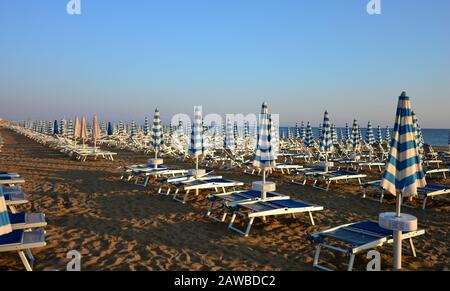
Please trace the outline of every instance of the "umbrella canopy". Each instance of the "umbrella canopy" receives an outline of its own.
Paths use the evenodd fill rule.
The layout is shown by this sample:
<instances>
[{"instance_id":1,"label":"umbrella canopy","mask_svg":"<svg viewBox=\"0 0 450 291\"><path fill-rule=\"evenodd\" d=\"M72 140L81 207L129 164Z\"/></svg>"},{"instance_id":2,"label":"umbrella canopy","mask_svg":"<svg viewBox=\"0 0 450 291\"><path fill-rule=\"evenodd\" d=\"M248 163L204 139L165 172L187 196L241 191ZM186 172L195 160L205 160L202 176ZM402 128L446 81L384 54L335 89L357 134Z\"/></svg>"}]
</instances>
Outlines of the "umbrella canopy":
<instances>
[{"instance_id":1,"label":"umbrella canopy","mask_svg":"<svg viewBox=\"0 0 450 291\"><path fill-rule=\"evenodd\" d=\"M346 123L345 130L345 140L348 141L350 140L350 130L348 124L349 123Z\"/></svg>"},{"instance_id":2,"label":"umbrella canopy","mask_svg":"<svg viewBox=\"0 0 450 291\"><path fill-rule=\"evenodd\" d=\"M145 117L143 131L144 135L147 136L149 132L149 121L147 117Z\"/></svg>"},{"instance_id":3,"label":"umbrella canopy","mask_svg":"<svg viewBox=\"0 0 450 291\"><path fill-rule=\"evenodd\" d=\"M233 127L230 119L228 119L226 125L224 143L224 148L227 149L233 149L235 146L234 136Z\"/></svg>"},{"instance_id":4,"label":"umbrella canopy","mask_svg":"<svg viewBox=\"0 0 450 291\"><path fill-rule=\"evenodd\" d=\"M300 132L300 136L301 140L305 140L306 136L306 130L303 120L301 123Z\"/></svg>"},{"instance_id":5,"label":"umbrella canopy","mask_svg":"<svg viewBox=\"0 0 450 291\"><path fill-rule=\"evenodd\" d=\"M390 129L388 126L386 128L385 139L388 145L390 146L391 144L392 138L391 140Z\"/></svg>"},{"instance_id":6,"label":"umbrella canopy","mask_svg":"<svg viewBox=\"0 0 450 291\"><path fill-rule=\"evenodd\" d=\"M59 128L59 124L57 120L54 120L53 131L53 135L59 135L60 133Z\"/></svg>"},{"instance_id":7,"label":"umbrella canopy","mask_svg":"<svg viewBox=\"0 0 450 291\"><path fill-rule=\"evenodd\" d=\"M416 134L416 141L419 153L419 156L421 160L424 152L424 147L423 149L424 142L421 129L416 115L414 111L412 111L413 124Z\"/></svg>"},{"instance_id":8,"label":"umbrella canopy","mask_svg":"<svg viewBox=\"0 0 450 291\"><path fill-rule=\"evenodd\" d=\"M298 139L300 138L300 130L298 126L298 124L296 121L295 128L295 138Z\"/></svg>"},{"instance_id":9,"label":"umbrella canopy","mask_svg":"<svg viewBox=\"0 0 450 291\"><path fill-rule=\"evenodd\" d=\"M87 140L88 136L88 132L87 127L85 116L82 116L80 127L81 127L80 136L80 137L83 141Z\"/></svg>"},{"instance_id":10,"label":"umbrella canopy","mask_svg":"<svg viewBox=\"0 0 450 291\"><path fill-rule=\"evenodd\" d=\"M366 136L366 140L367 144L371 145L375 143L375 140L372 126L370 121L369 120L367 127Z\"/></svg>"},{"instance_id":11,"label":"umbrella canopy","mask_svg":"<svg viewBox=\"0 0 450 291\"><path fill-rule=\"evenodd\" d=\"M61 119L63 120L60 120L59 131L60 131L59 133L64 136L65 135L67 134L67 130L66 129L67 123L65 119Z\"/></svg>"},{"instance_id":12,"label":"umbrella canopy","mask_svg":"<svg viewBox=\"0 0 450 291\"><path fill-rule=\"evenodd\" d=\"M108 122L107 131L107 135L109 136L113 135L113 127L112 122Z\"/></svg>"},{"instance_id":13,"label":"umbrella canopy","mask_svg":"<svg viewBox=\"0 0 450 291\"><path fill-rule=\"evenodd\" d=\"M204 147L203 142L204 144L203 133L203 128L202 107L200 106L195 106L194 109L194 123L192 127L191 137L191 141L189 151L193 157L197 158L198 160L198 157L204 154ZM197 165L198 167L198 162Z\"/></svg>"},{"instance_id":14,"label":"umbrella canopy","mask_svg":"<svg viewBox=\"0 0 450 291\"><path fill-rule=\"evenodd\" d=\"M380 126L378 126L377 129L377 133L376 142L377 144L381 144L382 142L382 134Z\"/></svg>"},{"instance_id":15,"label":"umbrella canopy","mask_svg":"<svg viewBox=\"0 0 450 291\"><path fill-rule=\"evenodd\" d=\"M0 236L12 232L12 227L9 218L9 216L5 200L3 194L2 188L0 188Z\"/></svg>"},{"instance_id":16,"label":"umbrella canopy","mask_svg":"<svg viewBox=\"0 0 450 291\"><path fill-rule=\"evenodd\" d=\"M333 123L331 126L331 133L332 143L335 144L338 142L338 134L336 128L336 127Z\"/></svg>"},{"instance_id":17,"label":"umbrella canopy","mask_svg":"<svg viewBox=\"0 0 450 291\"><path fill-rule=\"evenodd\" d=\"M97 117L95 113L93 118L92 133L92 139L94 142L94 146L96 146L97 140L101 139L100 138L100 127L97 118Z\"/></svg>"},{"instance_id":18,"label":"umbrella canopy","mask_svg":"<svg viewBox=\"0 0 450 291\"><path fill-rule=\"evenodd\" d=\"M261 113L259 117L258 138L255 152L253 158L253 166L258 169L263 169L263 170L274 167L276 163L276 158L273 147L272 142L272 127L271 117L269 113L268 106L265 101L262 105Z\"/></svg>"},{"instance_id":19,"label":"umbrella canopy","mask_svg":"<svg viewBox=\"0 0 450 291\"><path fill-rule=\"evenodd\" d=\"M320 140L322 138L323 132L322 123L320 123L318 129L318 136Z\"/></svg>"},{"instance_id":20,"label":"umbrella canopy","mask_svg":"<svg viewBox=\"0 0 450 291\"><path fill-rule=\"evenodd\" d=\"M328 111L325 111L324 116L322 130L322 135L320 141L320 151L326 153L326 154L332 152L333 148L333 145L331 133L331 125L330 123Z\"/></svg>"},{"instance_id":21,"label":"umbrella canopy","mask_svg":"<svg viewBox=\"0 0 450 291\"><path fill-rule=\"evenodd\" d=\"M411 109L411 101L404 91L399 98L395 123L394 128L394 134L388 159L382 182L382 187L389 192L396 196L398 191L405 197L413 196L417 194L417 188L426 186L423 170L420 163Z\"/></svg>"},{"instance_id":22,"label":"umbrella canopy","mask_svg":"<svg viewBox=\"0 0 450 291\"><path fill-rule=\"evenodd\" d=\"M74 132L74 136L75 140L76 138L80 138L81 136L81 124L79 119L77 115L75 119Z\"/></svg>"},{"instance_id":23,"label":"umbrella canopy","mask_svg":"<svg viewBox=\"0 0 450 291\"><path fill-rule=\"evenodd\" d=\"M151 137L151 145L155 151L155 155L160 150L161 146L163 143L163 135L161 121L160 117L160 113L158 109L155 109L153 121Z\"/></svg>"},{"instance_id":24,"label":"umbrella canopy","mask_svg":"<svg viewBox=\"0 0 450 291\"><path fill-rule=\"evenodd\" d=\"M351 144L353 151L357 152L360 148L360 142L359 131L359 127L356 119L354 119L351 136Z\"/></svg>"},{"instance_id":25,"label":"umbrella canopy","mask_svg":"<svg viewBox=\"0 0 450 291\"><path fill-rule=\"evenodd\" d=\"M306 133L304 141L305 146L308 148L313 146L313 135L312 128L309 121L308 123L307 121Z\"/></svg>"},{"instance_id":26,"label":"umbrella canopy","mask_svg":"<svg viewBox=\"0 0 450 291\"><path fill-rule=\"evenodd\" d=\"M73 136L74 134L74 127L72 119L69 119L67 125L67 136Z\"/></svg>"},{"instance_id":27,"label":"umbrella canopy","mask_svg":"<svg viewBox=\"0 0 450 291\"><path fill-rule=\"evenodd\" d=\"M136 136L137 134L137 128L136 123L133 119L132 121L130 131L130 137L132 138Z\"/></svg>"}]
</instances>

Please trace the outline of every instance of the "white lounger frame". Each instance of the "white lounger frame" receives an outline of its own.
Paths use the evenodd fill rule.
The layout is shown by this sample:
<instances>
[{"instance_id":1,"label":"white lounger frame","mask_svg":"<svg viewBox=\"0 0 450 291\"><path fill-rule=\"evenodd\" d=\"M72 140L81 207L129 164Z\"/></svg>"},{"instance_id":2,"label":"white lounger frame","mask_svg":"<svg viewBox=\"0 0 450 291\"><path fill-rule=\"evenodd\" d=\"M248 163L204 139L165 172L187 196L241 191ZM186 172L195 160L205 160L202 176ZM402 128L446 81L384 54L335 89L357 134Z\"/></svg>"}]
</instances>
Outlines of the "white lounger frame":
<instances>
[{"instance_id":1,"label":"white lounger frame","mask_svg":"<svg viewBox=\"0 0 450 291\"><path fill-rule=\"evenodd\" d=\"M320 211L325 209L321 206L314 205L303 201L295 200L298 202L310 205L309 207L289 208L274 208L273 210L269 210L253 212L251 209L251 204L257 203L262 201L255 201L240 203L236 205L236 210L234 210L232 217L229 223L228 228L237 232L245 236L248 236L255 218L261 218L265 221L267 216L288 215L292 215L293 218L295 218L295 214L300 213L308 212L311 224L315 226L315 223L312 214L313 211ZM237 216L239 216L244 219L248 219L248 224L244 231L241 230L234 226ZM265 202L269 203L272 201L267 201Z\"/></svg>"}]
</instances>

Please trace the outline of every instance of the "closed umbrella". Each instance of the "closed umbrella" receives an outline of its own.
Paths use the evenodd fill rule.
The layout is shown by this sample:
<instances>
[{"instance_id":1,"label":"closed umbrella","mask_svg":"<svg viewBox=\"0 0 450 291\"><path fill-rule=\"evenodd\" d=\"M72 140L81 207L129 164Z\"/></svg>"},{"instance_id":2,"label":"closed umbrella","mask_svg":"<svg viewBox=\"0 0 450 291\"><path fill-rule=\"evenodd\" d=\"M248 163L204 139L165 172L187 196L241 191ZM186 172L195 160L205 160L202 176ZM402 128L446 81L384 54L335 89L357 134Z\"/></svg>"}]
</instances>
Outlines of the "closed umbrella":
<instances>
[{"instance_id":1,"label":"closed umbrella","mask_svg":"<svg viewBox=\"0 0 450 291\"><path fill-rule=\"evenodd\" d=\"M92 139L94 143L94 151L96 148L97 140L101 139L100 138L100 127L97 118L96 114L95 113L93 118L92 133Z\"/></svg>"},{"instance_id":2,"label":"closed umbrella","mask_svg":"<svg viewBox=\"0 0 450 291\"><path fill-rule=\"evenodd\" d=\"M160 117L160 113L158 109L155 109L155 111L153 121L151 139L151 145L153 148L155 152L155 161L158 157L158 153L161 148L161 146L163 143L163 135L161 121ZM157 167L157 165L155 162L155 167Z\"/></svg>"},{"instance_id":3,"label":"closed umbrella","mask_svg":"<svg viewBox=\"0 0 450 291\"><path fill-rule=\"evenodd\" d=\"M272 134L273 132L271 127L272 125L271 117L269 113L268 106L265 101L262 105L261 113L259 117L258 138L255 152L253 158L253 165L255 168L263 170L263 184L261 194L262 192L262 200L266 200L266 192L264 186L266 183L266 171L270 169L276 165L276 158L272 143Z\"/></svg>"},{"instance_id":4,"label":"closed umbrella","mask_svg":"<svg viewBox=\"0 0 450 291\"><path fill-rule=\"evenodd\" d=\"M386 220L392 221L390 229L394 231L394 269L401 269L401 250L402 230L400 226L404 224L406 218L411 221L412 217L401 213L401 204L402 198L417 195L417 188L426 186L425 176L420 161L413 122L410 98L403 91L400 97L399 96L394 128L394 135L381 185L384 189L396 197L396 208L395 217L388 213L380 214L380 224L384 224Z\"/></svg>"}]
</instances>

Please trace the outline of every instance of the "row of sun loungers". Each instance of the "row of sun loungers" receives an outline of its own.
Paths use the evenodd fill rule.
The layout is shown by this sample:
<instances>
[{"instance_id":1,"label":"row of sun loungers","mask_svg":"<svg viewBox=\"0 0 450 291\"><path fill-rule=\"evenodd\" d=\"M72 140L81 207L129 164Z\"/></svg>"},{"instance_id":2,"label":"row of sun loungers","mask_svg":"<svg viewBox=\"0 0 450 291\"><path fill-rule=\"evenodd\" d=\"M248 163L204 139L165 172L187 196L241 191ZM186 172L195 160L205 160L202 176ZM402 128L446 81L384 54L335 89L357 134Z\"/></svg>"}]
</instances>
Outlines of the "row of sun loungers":
<instances>
[{"instance_id":1,"label":"row of sun loungers","mask_svg":"<svg viewBox=\"0 0 450 291\"><path fill-rule=\"evenodd\" d=\"M4 203L8 211L8 215L13 231L7 234L0 236L0 253L5 252L17 252L26 270L31 272L33 269L34 257L31 251L32 249L44 247L46 245L44 228L47 224L44 213L21 213L17 211L17 206L28 203L26 196L22 191L20 187L26 181L19 174L15 173L0 172L0 204Z\"/></svg>"}]
</instances>

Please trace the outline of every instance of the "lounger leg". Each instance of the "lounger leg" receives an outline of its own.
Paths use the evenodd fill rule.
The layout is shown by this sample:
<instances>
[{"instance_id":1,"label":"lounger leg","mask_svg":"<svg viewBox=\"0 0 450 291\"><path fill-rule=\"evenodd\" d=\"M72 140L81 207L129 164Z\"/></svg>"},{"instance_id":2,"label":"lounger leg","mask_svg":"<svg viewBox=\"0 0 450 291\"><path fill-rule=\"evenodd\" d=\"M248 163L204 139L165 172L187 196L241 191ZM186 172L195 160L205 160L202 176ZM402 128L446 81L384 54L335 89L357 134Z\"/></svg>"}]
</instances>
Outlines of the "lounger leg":
<instances>
[{"instance_id":1,"label":"lounger leg","mask_svg":"<svg viewBox=\"0 0 450 291\"><path fill-rule=\"evenodd\" d=\"M251 217L245 233L245 236L248 236L252 225L254 220L253 216L252 219ZM265 219L265 218L266 217L262 218Z\"/></svg>"},{"instance_id":2,"label":"lounger leg","mask_svg":"<svg viewBox=\"0 0 450 291\"><path fill-rule=\"evenodd\" d=\"M355 258L355 254L351 254L350 257L349 262L348 271L352 271L354 263Z\"/></svg>"},{"instance_id":3,"label":"lounger leg","mask_svg":"<svg viewBox=\"0 0 450 291\"><path fill-rule=\"evenodd\" d=\"M32 267L25 254L23 251L19 251L18 253L24 266L27 271L32 271Z\"/></svg>"},{"instance_id":4,"label":"lounger leg","mask_svg":"<svg viewBox=\"0 0 450 291\"><path fill-rule=\"evenodd\" d=\"M426 206L427 198L429 197L425 197L422 205L422 209L424 210Z\"/></svg>"},{"instance_id":5,"label":"lounger leg","mask_svg":"<svg viewBox=\"0 0 450 291\"><path fill-rule=\"evenodd\" d=\"M318 265L319 258L320 256L321 248L321 244L318 244L316 247L316 249L313 262L313 267L317 267Z\"/></svg>"},{"instance_id":6,"label":"lounger leg","mask_svg":"<svg viewBox=\"0 0 450 291\"><path fill-rule=\"evenodd\" d=\"M415 248L413 243L412 238L409 238L409 242L411 250L412 253L414 257L416 257L416 253Z\"/></svg>"},{"instance_id":7,"label":"lounger leg","mask_svg":"<svg viewBox=\"0 0 450 291\"><path fill-rule=\"evenodd\" d=\"M312 212L308 212L309 214L310 220L312 225L314 226L315 224L313 217Z\"/></svg>"}]
</instances>

